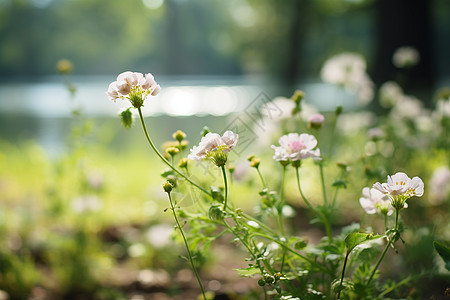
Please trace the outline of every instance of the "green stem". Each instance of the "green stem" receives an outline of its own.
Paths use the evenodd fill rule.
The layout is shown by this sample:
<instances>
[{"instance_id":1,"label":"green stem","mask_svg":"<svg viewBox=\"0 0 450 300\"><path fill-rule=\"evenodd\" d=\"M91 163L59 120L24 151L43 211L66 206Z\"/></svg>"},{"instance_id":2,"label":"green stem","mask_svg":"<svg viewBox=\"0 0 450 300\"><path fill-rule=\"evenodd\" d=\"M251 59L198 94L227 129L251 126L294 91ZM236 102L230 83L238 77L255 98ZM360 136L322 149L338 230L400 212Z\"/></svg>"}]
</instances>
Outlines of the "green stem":
<instances>
[{"instance_id":1,"label":"green stem","mask_svg":"<svg viewBox=\"0 0 450 300\"><path fill-rule=\"evenodd\" d=\"M264 189L267 187L263 177L259 169L259 167L256 168L256 169L259 176Z\"/></svg>"},{"instance_id":2,"label":"green stem","mask_svg":"<svg viewBox=\"0 0 450 300\"><path fill-rule=\"evenodd\" d=\"M285 179L286 167L287 166L283 165L282 178L281 184L280 199L280 208L278 211L278 221L281 235L283 236L287 235L285 233L284 227L283 216L282 211L284 203L284 185ZM280 272L283 273L284 265L285 265L286 249L283 249L282 261L281 263Z\"/></svg>"},{"instance_id":3,"label":"green stem","mask_svg":"<svg viewBox=\"0 0 450 300\"><path fill-rule=\"evenodd\" d=\"M347 251L343 266L342 275L341 274L341 279L339 287L339 292L338 290L337 298L338 300L340 299L340 295L343 281L345 272L346 266L348 259L348 257L350 253L350 251Z\"/></svg>"},{"instance_id":4,"label":"green stem","mask_svg":"<svg viewBox=\"0 0 450 300\"><path fill-rule=\"evenodd\" d=\"M300 182L299 171L299 167L296 167L296 173L297 183L300 194L304 201L311 210L314 210L313 206L311 204L304 195L301 188Z\"/></svg>"},{"instance_id":5,"label":"green stem","mask_svg":"<svg viewBox=\"0 0 450 300\"><path fill-rule=\"evenodd\" d=\"M225 194L224 205L224 211L226 210L227 206L228 194L228 190L227 179L225 167L224 165L221 166L222 172L224 183Z\"/></svg>"},{"instance_id":6,"label":"green stem","mask_svg":"<svg viewBox=\"0 0 450 300\"><path fill-rule=\"evenodd\" d=\"M183 230L179 222L171 196L169 191L168 195L171 208L172 212L178 228L179 229L183 239L188 255L191 266L194 272L200 287L203 297L204 300L206 300L206 297L204 289L198 273L196 267L195 267L191 252L190 253L189 245L186 238Z\"/></svg>"},{"instance_id":7,"label":"green stem","mask_svg":"<svg viewBox=\"0 0 450 300\"><path fill-rule=\"evenodd\" d=\"M335 205L338 193L339 187L338 185L335 190L335 191L332 202L332 207L335 207Z\"/></svg>"},{"instance_id":8,"label":"green stem","mask_svg":"<svg viewBox=\"0 0 450 300\"><path fill-rule=\"evenodd\" d=\"M258 267L262 276L264 274L264 270L259 261L256 255L246 241L244 241L240 234L236 233L230 225L224 220L223 222L226 228L236 237L237 237L247 250L252 257L252 258L256 263ZM265 294L265 299L267 299L267 292L265 288L263 286L264 296ZM235 219L234 220L237 224L237 220Z\"/></svg>"},{"instance_id":9,"label":"green stem","mask_svg":"<svg viewBox=\"0 0 450 300\"><path fill-rule=\"evenodd\" d=\"M191 180L174 166L160 153L153 143L148 133L143 117L142 112L140 107L139 106L138 111L139 115L144 132L145 135L151 147L161 160L179 175L185 179L187 181L212 198L211 193L210 193L206 190Z\"/></svg>"},{"instance_id":10,"label":"green stem","mask_svg":"<svg viewBox=\"0 0 450 300\"><path fill-rule=\"evenodd\" d=\"M311 264L312 266L316 266L317 267L328 274L332 275L332 273L329 269L301 254L297 252L293 249L288 246L283 242L270 236L261 233L255 232L251 234L253 235L263 237L276 243L288 251Z\"/></svg>"},{"instance_id":11,"label":"green stem","mask_svg":"<svg viewBox=\"0 0 450 300\"><path fill-rule=\"evenodd\" d=\"M320 173L322 189L324 204L325 206L327 203L326 187L325 183L323 167L323 163L321 162L319 163Z\"/></svg>"},{"instance_id":12,"label":"green stem","mask_svg":"<svg viewBox=\"0 0 450 300\"><path fill-rule=\"evenodd\" d=\"M285 200L284 199L284 189L285 177L286 169L286 165L283 165L282 177L281 181L280 196L281 201Z\"/></svg>"},{"instance_id":13,"label":"green stem","mask_svg":"<svg viewBox=\"0 0 450 300\"><path fill-rule=\"evenodd\" d=\"M299 171L299 167L296 167L296 173L298 188L301 195L301 196L310 209L315 211L319 213L322 218L325 228L325 230L329 241L330 243L332 239L331 232L331 227L327 217L323 212L314 208L308 200L307 200L302 191L300 183Z\"/></svg>"},{"instance_id":14,"label":"green stem","mask_svg":"<svg viewBox=\"0 0 450 300\"><path fill-rule=\"evenodd\" d=\"M391 236L383 252L373 270L367 282L366 286L368 286L376 272L381 262L384 258L388 250L394 239L394 238L395 237ZM397 235L398 224L398 220L399 210L396 209L395 225L393 234Z\"/></svg>"}]
</instances>

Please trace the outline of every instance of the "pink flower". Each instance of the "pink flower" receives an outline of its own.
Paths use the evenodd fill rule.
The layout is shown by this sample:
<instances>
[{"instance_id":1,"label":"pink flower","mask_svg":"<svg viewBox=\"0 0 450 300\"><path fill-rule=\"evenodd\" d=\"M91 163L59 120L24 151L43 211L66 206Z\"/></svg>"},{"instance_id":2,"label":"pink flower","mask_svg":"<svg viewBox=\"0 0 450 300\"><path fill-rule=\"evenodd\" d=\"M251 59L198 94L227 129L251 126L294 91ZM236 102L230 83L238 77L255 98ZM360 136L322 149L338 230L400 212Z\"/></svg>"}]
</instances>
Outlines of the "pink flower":
<instances>
[{"instance_id":1,"label":"pink flower","mask_svg":"<svg viewBox=\"0 0 450 300\"><path fill-rule=\"evenodd\" d=\"M197 161L200 161L206 158L210 159L220 166L225 164L227 157L227 153L231 151L237 144L239 138L238 134L234 133L231 131L227 131L221 136L216 133L209 133L204 136L201 140L198 146L194 146L188 156L189 159Z\"/></svg>"},{"instance_id":2,"label":"pink flower","mask_svg":"<svg viewBox=\"0 0 450 300\"><path fill-rule=\"evenodd\" d=\"M112 82L109 86L108 90L106 93L112 101L116 101L118 99L128 99L136 109L143 106L143 102L147 97L149 95L156 96L161 89L154 79L153 74L147 73L145 76L141 73L127 71L118 75L116 81Z\"/></svg>"},{"instance_id":3,"label":"pink flower","mask_svg":"<svg viewBox=\"0 0 450 300\"><path fill-rule=\"evenodd\" d=\"M272 145L271 148L275 150L275 154L273 158L278 161L285 161L290 160L294 161L303 159L311 157L316 158L320 158L320 149L314 149L317 145L317 141L315 137L308 134L303 134L291 133L283 136L279 140L280 147Z\"/></svg>"}]
</instances>

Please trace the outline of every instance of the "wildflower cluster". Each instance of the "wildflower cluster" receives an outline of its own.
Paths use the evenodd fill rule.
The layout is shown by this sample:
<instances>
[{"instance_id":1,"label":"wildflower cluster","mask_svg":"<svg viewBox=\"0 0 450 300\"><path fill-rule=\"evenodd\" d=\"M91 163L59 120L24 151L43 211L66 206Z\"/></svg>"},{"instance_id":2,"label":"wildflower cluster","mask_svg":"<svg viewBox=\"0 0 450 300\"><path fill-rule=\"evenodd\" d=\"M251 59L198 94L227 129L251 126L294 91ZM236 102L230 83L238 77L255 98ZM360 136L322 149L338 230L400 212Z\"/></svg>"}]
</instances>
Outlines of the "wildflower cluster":
<instances>
[{"instance_id":1,"label":"wildflower cluster","mask_svg":"<svg viewBox=\"0 0 450 300\"><path fill-rule=\"evenodd\" d=\"M340 177L332 184L327 184L324 174L324 159L318 144L323 149L322 129L331 124L326 162L335 155L333 148L337 119L342 113L342 107L338 106L329 121L325 124L325 116L313 110L301 119L305 121L301 130L287 130L278 135L278 145L270 145L274 152L273 160L281 165L281 180L277 180L274 171L269 180L264 179L264 171L260 166L266 166L263 155L257 157L253 154L247 157L250 167L256 171L262 186L256 195L259 200L256 217L251 216L239 208L235 208L234 203L227 205L229 186L226 167L229 153L236 147L240 136L229 129L222 134L211 132L205 126L199 144L192 147L187 157L183 152L187 147L186 134L179 130L172 135L175 141L165 144L163 156L155 147L148 133L141 113L139 114L146 138L154 151L171 169L165 173L166 181L162 188L167 194L177 228L183 239L191 266L198 282L203 298L207 299L199 271L200 267L199 259L214 240L226 233L231 234L248 253L248 267L237 270L242 276L255 277L266 299L329 299L333 298L358 299L371 299L379 293L386 294L391 292L390 287L382 292L382 285L372 283L372 279L377 279L380 265L389 249L401 238L402 231L400 211L408 206L406 201L414 196L421 197L424 192L424 182L418 177L409 178L405 173L400 172L388 177L386 183L377 182L371 187L363 188L359 203L367 214L382 214L385 219L384 233L377 234L357 223L343 228L339 235L335 218L338 207L338 190L347 188L350 166L346 163L335 163ZM371 94L372 85L365 73L365 62L354 56L343 56L325 66L323 76L330 82L343 84L367 100ZM141 76L125 71L112 85L114 90L107 93L114 100L120 98L128 98L138 111L146 96L160 92L152 76ZM310 224L319 224L327 236L311 244L306 237L298 236L298 228L287 228L287 220L297 213L294 208L299 197L307 206L307 213L314 216ZM204 188L204 183L196 183L188 167L188 159L194 161L209 160L222 171L223 186ZM312 157L319 172L323 202L318 204L320 193L314 193L314 201L308 201L309 190L302 191L301 182L305 185L299 170L309 166L302 161ZM183 190L185 183L201 191L199 210L192 214L186 212L177 205L177 196L187 197ZM298 113L305 113L304 93L298 90L290 99L282 102L288 105L289 115L294 119ZM288 177L288 165L292 165L296 171L297 196L285 193L285 188L294 178ZM381 143L387 136L381 128L374 127L367 133L372 144ZM367 179L380 178L379 174L366 169ZM351 278L345 278L348 260L352 261ZM227 166L232 178L238 171L236 166ZM390 226L387 218L395 213L395 226ZM181 218L188 219L187 226L182 226ZM375 249L386 243L383 251ZM174 159L180 156L177 166ZM332 201L329 195L332 187ZM221 232L214 236L211 232ZM370 248L365 255L360 254ZM179 193L172 193L174 188Z\"/></svg>"}]
</instances>

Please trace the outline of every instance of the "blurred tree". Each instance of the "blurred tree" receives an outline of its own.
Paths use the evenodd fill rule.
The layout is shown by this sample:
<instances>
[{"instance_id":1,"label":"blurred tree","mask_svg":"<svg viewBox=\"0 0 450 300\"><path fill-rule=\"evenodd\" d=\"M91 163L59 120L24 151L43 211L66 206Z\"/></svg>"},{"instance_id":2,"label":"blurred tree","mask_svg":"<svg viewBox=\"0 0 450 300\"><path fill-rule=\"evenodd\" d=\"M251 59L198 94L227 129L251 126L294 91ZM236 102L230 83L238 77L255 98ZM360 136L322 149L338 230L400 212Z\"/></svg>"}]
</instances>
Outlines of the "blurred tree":
<instances>
[{"instance_id":1,"label":"blurred tree","mask_svg":"<svg viewBox=\"0 0 450 300\"><path fill-rule=\"evenodd\" d=\"M431 100L431 93L432 85L435 80L432 68L432 61L431 56L432 52L431 21L431 9L432 1L416 0L379 0L374 3L376 15L376 49L373 67L373 72L375 83L380 84L388 80L396 80L410 93L423 96L422 99L427 101ZM411 46L418 50L420 54L420 60L418 64L408 69L401 70L392 63L392 58L395 50L403 46Z\"/></svg>"}]
</instances>

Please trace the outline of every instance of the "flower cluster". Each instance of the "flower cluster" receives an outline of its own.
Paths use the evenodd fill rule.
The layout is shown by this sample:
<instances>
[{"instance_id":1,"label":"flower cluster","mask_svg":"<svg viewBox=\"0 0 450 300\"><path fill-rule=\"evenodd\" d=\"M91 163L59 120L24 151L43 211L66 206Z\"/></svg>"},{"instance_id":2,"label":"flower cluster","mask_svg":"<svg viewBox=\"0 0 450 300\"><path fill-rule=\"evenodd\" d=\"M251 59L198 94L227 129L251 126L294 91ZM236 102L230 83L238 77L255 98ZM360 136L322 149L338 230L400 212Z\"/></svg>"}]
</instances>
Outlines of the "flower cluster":
<instances>
[{"instance_id":1,"label":"flower cluster","mask_svg":"<svg viewBox=\"0 0 450 300\"><path fill-rule=\"evenodd\" d=\"M280 146L271 145L271 149L272 147L275 151L275 155L272 157L277 161L297 161L311 157L315 159L320 159L320 149L314 149L317 145L317 139L312 135L306 134L288 133L290 134L280 137L279 142Z\"/></svg>"},{"instance_id":2,"label":"flower cluster","mask_svg":"<svg viewBox=\"0 0 450 300\"><path fill-rule=\"evenodd\" d=\"M221 136L216 133L207 133L201 140L198 146L194 146L188 156L189 159L197 161L200 161L206 158L211 160L218 166L224 166L227 160L228 153L235 147L239 139L239 135L231 131L227 131Z\"/></svg>"},{"instance_id":3,"label":"flower cluster","mask_svg":"<svg viewBox=\"0 0 450 300\"><path fill-rule=\"evenodd\" d=\"M399 172L391 176L388 176L387 183L382 183L376 182L373 186L373 188L379 191L383 194L388 196L391 201L391 205L397 210L404 208L406 203L406 200L414 196L422 196L424 192L424 182L417 176L410 179L405 173Z\"/></svg>"},{"instance_id":4,"label":"flower cluster","mask_svg":"<svg viewBox=\"0 0 450 300\"><path fill-rule=\"evenodd\" d=\"M118 99L128 99L135 108L140 108L148 95L156 96L161 89L154 79L153 75L150 72L144 75L141 73L127 71L118 75L117 80L111 83L109 86L107 93L110 99L114 101Z\"/></svg>"}]
</instances>

